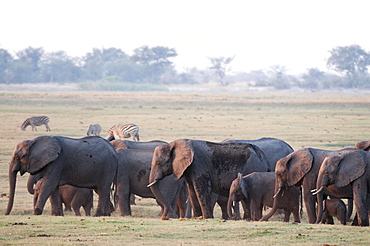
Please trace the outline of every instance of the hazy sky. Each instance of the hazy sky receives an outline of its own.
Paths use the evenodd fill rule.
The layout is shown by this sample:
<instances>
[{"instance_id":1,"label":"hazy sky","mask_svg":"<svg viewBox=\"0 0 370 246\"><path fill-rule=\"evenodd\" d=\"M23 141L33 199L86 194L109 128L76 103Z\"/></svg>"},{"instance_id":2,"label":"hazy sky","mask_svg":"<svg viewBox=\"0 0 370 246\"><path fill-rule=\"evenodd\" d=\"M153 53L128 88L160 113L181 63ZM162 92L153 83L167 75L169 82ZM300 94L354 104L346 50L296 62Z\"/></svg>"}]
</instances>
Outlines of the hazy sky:
<instances>
[{"instance_id":1,"label":"hazy sky","mask_svg":"<svg viewBox=\"0 0 370 246\"><path fill-rule=\"evenodd\" d=\"M267 69L274 65L286 66L288 73L299 73L313 67L326 71L326 60L330 55L328 51L336 47L357 44L367 51L370 52L370 1L364 0L311 0L307 1L295 0L230 0L224 1L210 0L106 0L102 1L86 0L5 0L0 2L0 47L13 53L31 46L35 48L43 47L46 52L64 50L71 56L82 56L96 48L119 48L130 55L134 49L145 45L152 46L164 46L177 49L178 57L172 60L178 70L194 67L202 69L210 66L208 57L236 56L231 65L234 71L249 71L259 69Z\"/></svg>"}]
</instances>

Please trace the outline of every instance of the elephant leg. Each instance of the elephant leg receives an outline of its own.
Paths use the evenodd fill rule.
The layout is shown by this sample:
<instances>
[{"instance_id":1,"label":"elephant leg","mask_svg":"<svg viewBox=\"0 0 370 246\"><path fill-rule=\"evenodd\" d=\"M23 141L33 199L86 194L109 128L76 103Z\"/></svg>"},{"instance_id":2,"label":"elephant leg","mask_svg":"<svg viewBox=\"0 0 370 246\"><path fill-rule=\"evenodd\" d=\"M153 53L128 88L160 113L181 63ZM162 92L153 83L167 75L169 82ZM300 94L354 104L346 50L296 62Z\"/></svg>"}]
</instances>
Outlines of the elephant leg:
<instances>
[{"instance_id":1,"label":"elephant leg","mask_svg":"<svg viewBox=\"0 0 370 246\"><path fill-rule=\"evenodd\" d=\"M81 204L79 200L78 202L75 196L74 198L71 202L71 206L73 210L74 211L76 216L81 216L80 210Z\"/></svg>"},{"instance_id":2,"label":"elephant leg","mask_svg":"<svg viewBox=\"0 0 370 246\"><path fill-rule=\"evenodd\" d=\"M328 215L326 219L326 224L334 224L334 221L332 216L330 215Z\"/></svg>"},{"instance_id":3,"label":"elephant leg","mask_svg":"<svg viewBox=\"0 0 370 246\"><path fill-rule=\"evenodd\" d=\"M131 197L131 195L129 191L129 187L122 187L125 185L120 185L120 183L117 187L118 205L120 211L120 215L123 216L131 216L130 195Z\"/></svg>"},{"instance_id":4,"label":"elephant leg","mask_svg":"<svg viewBox=\"0 0 370 246\"><path fill-rule=\"evenodd\" d=\"M353 198L356 211L357 215L358 223L359 226L369 226L368 208L367 199L367 189L366 184L363 184L355 181L353 184Z\"/></svg>"},{"instance_id":5,"label":"elephant leg","mask_svg":"<svg viewBox=\"0 0 370 246\"><path fill-rule=\"evenodd\" d=\"M251 201L250 211L251 213L251 217L252 221L258 221L261 217L262 219L262 213L263 205L261 204L256 203L255 201Z\"/></svg>"},{"instance_id":6,"label":"elephant leg","mask_svg":"<svg viewBox=\"0 0 370 246\"><path fill-rule=\"evenodd\" d=\"M193 187L190 184L188 187L188 192L191 205L193 209L193 211L194 217L198 217L202 216L202 213L201 208L199 203L195 192Z\"/></svg>"},{"instance_id":7,"label":"elephant leg","mask_svg":"<svg viewBox=\"0 0 370 246\"><path fill-rule=\"evenodd\" d=\"M284 209L284 222L289 222L290 217L291 213L291 211L286 209Z\"/></svg>"},{"instance_id":8,"label":"elephant leg","mask_svg":"<svg viewBox=\"0 0 370 246\"><path fill-rule=\"evenodd\" d=\"M98 202L97 209L95 215L96 217L101 216L110 216L109 201L110 203L110 192L111 188L109 184L105 186L100 187L97 189L98 193Z\"/></svg>"},{"instance_id":9,"label":"elephant leg","mask_svg":"<svg viewBox=\"0 0 370 246\"><path fill-rule=\"evenodd\" d=\"M348 221L352 221L351 218L353 210L353 199L348 199L347 208L346 220Z\"/></svg>"},{"instance_id":10,"label":"elephant leg","mask_svg":"<svg viewBox=\"0 0 370 246\"><path fill-rule=\"evenodd\" d=\"M315 203L316 205L316 200L314 196L311 193L310 189L305 189L304 190L304 201L307 212L308 220L309 223L312 224L316 222L316 208ZM308 190L308 192L306 191Z\"/></svg>"},{"instance_id":11,"label":"elephant leg","mask_svg":"<svg viewBox=\"0 0 370 246\"><path fill-rule=\"evenodd\" d=\"M37 215L41 215L43 211L45 204L50 195L57 189L57 181L56 181L53 179L48 178L44 177L40 190L40 192L34 208L34 214Z\"/></svg>"},{"instance_id":12,"label":"elephant leg","mask_svg":"<svg viewBox=\"0 0 370 246\"><path fill-rule=\"evenodd\" d=\"M59 187L57 187L52 193L49 198L51 205L51 214L55 216L64 216L62 206L62 198L59 192Z\"/></svg>"},{"instance_id":13,"label":"elephant leg","mask_svg":"<svg viewBox=\"0 0 370 246\"><path fill-rule=\"evenodd\" d=\"M201 208L203 219L208 219L213 218L213 215L211 205L211 188L207 181L203 177L194 182L194 190L199 202Z\"/></svg>"},{"instance_id":14,"label":"elephant leg","mask_svg":"<svg viewBox=\"0 0 370 246\"><path fill-rule=\"evenodd\" d=\"M217 204L221 207L222 215L222 219L228 219L227 208L227 206L228 198L224 196L218 195ZM237 213L237 219L240 220L240 215L239 204L238 202L237 207L235 210L236 215Z\"/></svg>"}]
</instances>

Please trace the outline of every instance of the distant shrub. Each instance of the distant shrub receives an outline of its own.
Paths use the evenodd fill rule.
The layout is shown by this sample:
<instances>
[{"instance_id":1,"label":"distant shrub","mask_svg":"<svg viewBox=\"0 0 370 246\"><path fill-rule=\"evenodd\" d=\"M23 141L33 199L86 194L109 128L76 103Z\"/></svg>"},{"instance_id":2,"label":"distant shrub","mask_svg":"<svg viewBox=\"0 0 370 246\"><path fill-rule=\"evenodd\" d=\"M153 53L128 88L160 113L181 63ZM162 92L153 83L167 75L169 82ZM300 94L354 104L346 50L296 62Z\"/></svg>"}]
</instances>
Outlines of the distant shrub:
<instances>
[{"instance_id":1,"label":"distant shrub","mask_svg":"<svg viewBox=\"0 0 370 246\"><path fill-rule=\"evenodd\" d=\"M79 83L79 86L81 90L93 91L165 91L168 89L167 88L157 85L148 84L144 83L137 83L121 82L118 77L113 76L111 77L107 77L99 81L87 81Z\"/></svg>"}]
</instances>

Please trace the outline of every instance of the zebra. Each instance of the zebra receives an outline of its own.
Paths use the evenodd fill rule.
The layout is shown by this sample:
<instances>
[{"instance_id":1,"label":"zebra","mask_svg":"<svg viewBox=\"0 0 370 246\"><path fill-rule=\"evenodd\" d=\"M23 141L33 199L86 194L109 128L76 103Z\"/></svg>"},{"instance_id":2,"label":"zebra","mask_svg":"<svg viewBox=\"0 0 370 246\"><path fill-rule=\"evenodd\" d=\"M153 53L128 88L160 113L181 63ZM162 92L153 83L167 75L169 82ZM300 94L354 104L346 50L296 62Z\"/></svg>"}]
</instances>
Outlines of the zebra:
<instances>
[{"instance_id":1,"label":"zebra","mask_svg":"<svg viewBox=\"0 0 370 246\"><path fill-rule=\"evenodd\" d=\"M45 116L35 116L26 119L21 126L21 128L24 132L28 126L31 125L32 127L32 131L37 131L37 130L36 126L40 126L43 124L45 124L46 128L46 131L51 131L50 126L49 128L48 124L50 120L49 117Z\"/></svg>"},{"instance_id":2,"label":"zebra","mask_svg":"<svg viewBox=\"0 0 370 246\"><path fill-rule=\"evenodd\" d=\"M139 136L139 128L137 125L133 124L117 124L119 125L115 125L109 129L108 134L109 135L105 138L109 141L113 140L114 139L128 138L132 136L134 141L140 141Z\"/></svg>"},{"instance_id":3,"label":"zebra","mask_svg":"<svg viewBox=\"0 0 370 246\"><path fill-rule=\"evenodd\" d=\"M88 127L87 135L90 136L94 136L92 135L99 136L100 133L102 128L101 127L99 124L90 124L89 129Z\"/></svg>"}]
</instances>

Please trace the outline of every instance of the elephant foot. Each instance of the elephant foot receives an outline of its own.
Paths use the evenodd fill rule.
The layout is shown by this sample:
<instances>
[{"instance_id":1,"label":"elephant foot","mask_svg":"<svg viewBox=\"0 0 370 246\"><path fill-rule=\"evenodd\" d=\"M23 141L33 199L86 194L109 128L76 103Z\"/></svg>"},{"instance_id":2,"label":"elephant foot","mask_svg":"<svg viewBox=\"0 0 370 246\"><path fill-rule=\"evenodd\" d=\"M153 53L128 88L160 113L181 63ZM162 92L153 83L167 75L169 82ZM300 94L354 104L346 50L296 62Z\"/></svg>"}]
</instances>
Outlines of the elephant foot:
<instances>
[{"instance_id":1,"label":"elephant foot","mask_svg":"<svg viewBox=\"0 0 370 246\"><path fill-rule=\"evenodd\" d=\"M37 208L35 208L34 211L34 215L41 215L43 211L43 209Z\"/></svg>"},{"instance_id":2,"label":"elephant foot","mask_svg":"<svg viewBox=\"0 0 370 246\"><path fill-rule=\"evenodd\" d=\"M169 220L169 218L167 217L161 217L161 220Z\"/></svg>"}]
</instances>

